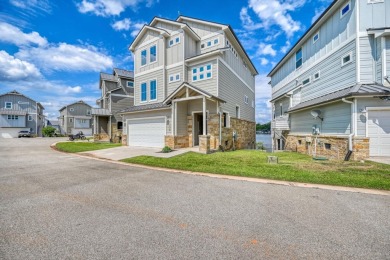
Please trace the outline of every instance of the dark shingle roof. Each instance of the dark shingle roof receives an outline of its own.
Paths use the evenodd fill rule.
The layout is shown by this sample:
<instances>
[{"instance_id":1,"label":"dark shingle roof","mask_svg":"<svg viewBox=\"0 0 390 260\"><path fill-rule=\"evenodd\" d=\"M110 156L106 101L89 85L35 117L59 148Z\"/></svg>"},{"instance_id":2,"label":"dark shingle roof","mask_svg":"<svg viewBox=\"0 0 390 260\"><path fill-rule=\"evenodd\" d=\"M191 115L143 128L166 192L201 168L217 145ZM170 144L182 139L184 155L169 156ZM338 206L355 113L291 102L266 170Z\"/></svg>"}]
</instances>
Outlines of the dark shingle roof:
<instances>
[{"instance_id":1,"label":"dark shingle roof","mask_svg":"<svg viewBox=\"0 0 390 260\"><path fill-rule=\"evenodd\" d=\"M100 74L101 79L113 81L117 82L116 81L116 77L114 75L102 72Z\"/></svg>"},{"instance_id":2,"label":"dark shingle roof","mask_svg":"<svg viewBox=\"0 0 390 260\"><path fill-rule=\"evenodd\" d=\"M114 71L118 76L123 77L134 78L134 73L133 71L123 70L125 69L114 68Z\"/></svg>"},{"instance_id":3,"label":"dark shingle roof","mask_svg":"<svg viewBox=\"0 0 390 260\"><path fill-rule=\"evenodd\" d=\"M291 112L305 108L315 105L317 105L332 101L343 98L355 96L367 96L365 95L379 96L390 95L390 88L382 85L376 84L358 84L335 92L310 100L301 103L289 109L288 112Z\"/></svg>"},{"instance_id":4,"label":"dark shingle roof","mask_svg":"<svg viewBox=\"0 0 390 260\"><path fill-rule=\"evenodd\" d=\"M161 102L160 103L146 104L148 105L133 106L123 110L118 113L120 113L135 112L147 110L151 110L160 109L168 108L171 106L165 105Z\"/></svg>"}]
</instances>

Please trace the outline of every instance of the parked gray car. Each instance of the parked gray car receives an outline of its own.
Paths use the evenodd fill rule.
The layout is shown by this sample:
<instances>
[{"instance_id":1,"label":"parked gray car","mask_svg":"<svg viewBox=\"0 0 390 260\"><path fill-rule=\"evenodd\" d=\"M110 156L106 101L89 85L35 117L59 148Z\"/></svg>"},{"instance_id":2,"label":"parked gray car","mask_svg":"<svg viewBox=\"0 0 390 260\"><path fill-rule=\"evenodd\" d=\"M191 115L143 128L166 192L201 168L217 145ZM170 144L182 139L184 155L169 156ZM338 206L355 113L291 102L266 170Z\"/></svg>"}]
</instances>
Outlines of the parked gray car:
<instances>
[{"instance_id":1,"label":"parked gray car","mask_svg":"<svg viewBox=\"0 0 390 260\"><path fill-rule=\"evenodd\" d=\"M18 136L18 138L25 137L30 137L32 136L30 131L26 130L21 130L23 131L19 131Z\"/></svg>"}]
</instances>

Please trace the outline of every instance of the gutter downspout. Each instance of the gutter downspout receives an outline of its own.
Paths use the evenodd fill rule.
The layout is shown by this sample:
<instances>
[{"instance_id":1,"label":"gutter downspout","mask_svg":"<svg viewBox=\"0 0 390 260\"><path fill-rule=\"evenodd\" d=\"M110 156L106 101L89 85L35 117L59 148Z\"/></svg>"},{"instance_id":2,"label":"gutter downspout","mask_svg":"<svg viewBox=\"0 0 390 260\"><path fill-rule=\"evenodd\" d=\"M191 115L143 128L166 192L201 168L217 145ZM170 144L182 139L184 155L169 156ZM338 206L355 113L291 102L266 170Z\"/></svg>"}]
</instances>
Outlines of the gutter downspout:
<instances>
[{"instance_id":1,"label":"gutter downspout","mask_svg":"<svg viewBox=\"0 0 390 260\"><path fill-rule=\"evenodd\" d=\"M349 146L349 151L351 152L353 151L353 147L352 138L355 134L354 119L354 113L355 115L354 108L355 107L354 105L355 103L351 101L349 101L344 98L342 98L342 101L346 103L351 104L351 122L350 135L348 136Z\"/></svg>"}]
</instances>

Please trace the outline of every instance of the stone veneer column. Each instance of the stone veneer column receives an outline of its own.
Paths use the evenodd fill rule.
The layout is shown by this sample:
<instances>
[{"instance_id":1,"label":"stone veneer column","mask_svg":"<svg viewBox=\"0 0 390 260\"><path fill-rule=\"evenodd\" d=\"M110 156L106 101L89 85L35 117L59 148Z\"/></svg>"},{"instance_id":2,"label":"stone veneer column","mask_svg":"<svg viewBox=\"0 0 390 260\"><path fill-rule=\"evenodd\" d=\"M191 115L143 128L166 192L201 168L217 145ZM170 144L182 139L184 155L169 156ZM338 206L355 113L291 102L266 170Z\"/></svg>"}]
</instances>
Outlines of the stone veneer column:
<instances>
[{"instance_id":1,"label":"stone veneer column","mask_svg":"<svg viewBox=\"0 0 390 260\"><path fill-rule=\"evenodd\" d=\"M199 135L199 151L207 154L210 153L210 136L208 135Z\"/></svg>"}]
</instances>

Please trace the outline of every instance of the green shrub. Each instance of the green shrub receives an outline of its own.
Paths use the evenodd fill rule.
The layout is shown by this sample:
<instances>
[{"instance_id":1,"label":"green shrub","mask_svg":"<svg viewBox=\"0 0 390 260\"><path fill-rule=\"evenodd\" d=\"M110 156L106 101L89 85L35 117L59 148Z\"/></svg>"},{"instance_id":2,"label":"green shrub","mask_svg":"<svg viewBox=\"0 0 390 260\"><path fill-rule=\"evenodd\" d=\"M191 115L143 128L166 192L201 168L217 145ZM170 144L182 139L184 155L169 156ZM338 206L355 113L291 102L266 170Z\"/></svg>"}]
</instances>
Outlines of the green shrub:
<instances>
[{"instance_id":1,"label":"green shrub","mask_svg":"<svg viewBox=\"0 0 390 260\"><path fill-rule=\"evenodd\" d=\"M260 150L264 150L265 148L263 142L257 142L256 145L257 149Z\"/></svg>"},{"instance_id":2,"label":"green shrub","mask_svg":"<svg viewBox=\"0 0 390 260\"><path fill-rule=\"evenodd\" d=\"M164 153L168 153L172 151L172 149L170 147L166 146L162 149L163 154Z\"/></svg>"},{"instance_id":3,"label":"green shrub","mask_svg":"<svg viewBox=\"0 0 390 260\"><path fill-rule=\"evenodd\" d=\"M54 134L56 130L57 129L51 126L47 126L43 128L42 131L43 135L47 137L52 137Z\"/></svg>"}]
</instances>

